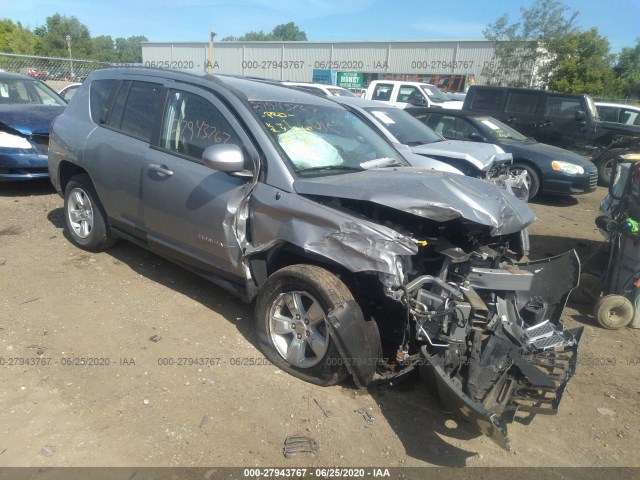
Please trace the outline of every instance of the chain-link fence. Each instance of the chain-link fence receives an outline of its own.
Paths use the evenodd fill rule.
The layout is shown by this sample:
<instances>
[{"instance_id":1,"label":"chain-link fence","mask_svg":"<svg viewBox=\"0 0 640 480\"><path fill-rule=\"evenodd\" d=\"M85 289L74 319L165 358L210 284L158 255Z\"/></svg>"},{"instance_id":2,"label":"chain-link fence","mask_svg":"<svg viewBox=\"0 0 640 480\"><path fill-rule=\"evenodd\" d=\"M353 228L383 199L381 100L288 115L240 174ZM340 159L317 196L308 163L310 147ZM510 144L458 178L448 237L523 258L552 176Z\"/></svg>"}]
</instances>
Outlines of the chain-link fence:
<instances>
[{"instance_id":1,"label":"chain-link fence","mask_svg":"<svg viewBox=\"0 0 640 480\"><path fill-rule=\"evenodd\" d=\"M100 68L115 66L120 66L120 64L115 64L90 60L86 60L69 58L58 58L0 53L0 71L23 74L44 81L57 91L72 83L81 82L93 71Z\"/></svg>"}]
</instances>

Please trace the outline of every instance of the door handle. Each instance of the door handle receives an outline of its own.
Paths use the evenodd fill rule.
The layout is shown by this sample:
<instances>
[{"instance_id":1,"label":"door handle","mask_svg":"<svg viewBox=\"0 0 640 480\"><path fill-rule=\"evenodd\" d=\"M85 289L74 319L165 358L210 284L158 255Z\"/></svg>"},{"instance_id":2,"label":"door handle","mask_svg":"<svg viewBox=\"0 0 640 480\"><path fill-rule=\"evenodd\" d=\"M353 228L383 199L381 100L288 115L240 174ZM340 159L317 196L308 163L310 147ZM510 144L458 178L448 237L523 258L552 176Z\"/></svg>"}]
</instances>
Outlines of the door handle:
<instances>
[{"instance_id":1,"label":"door handle","mask_svg":"<svg viewBox=\"0 0 640 480\"><path fill-rule=\"evenodd\" d=\"M516 117L512 116L510 116L506 118L506 122L508 123L512 123L513 122L516 120Z\"/></svg>"},{"instance_id":2,"label":"door handle","mask_svg":"<svg viewBox=\"0 0 640 480\"><path fill-rule=\"evenodd\" d=\"M163 166L155 164L149 164L149 170L155 172L168 176L172 176L174 172L170 170L163 165Z\"/></svg>"}]
</instances>

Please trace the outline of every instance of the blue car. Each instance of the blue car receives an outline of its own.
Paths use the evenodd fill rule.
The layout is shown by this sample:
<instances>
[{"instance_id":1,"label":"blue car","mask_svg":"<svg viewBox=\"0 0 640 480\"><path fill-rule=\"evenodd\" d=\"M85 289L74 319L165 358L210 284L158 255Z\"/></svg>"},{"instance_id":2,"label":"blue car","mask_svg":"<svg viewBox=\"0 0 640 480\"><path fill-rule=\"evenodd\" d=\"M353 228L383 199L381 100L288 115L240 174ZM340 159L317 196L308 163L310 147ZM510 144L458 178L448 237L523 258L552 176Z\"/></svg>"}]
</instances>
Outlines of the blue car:
<instances>
[{"instance_id":1,"label":"blue car","mask_svg":"<svg viewBox=\"0 0 640 480\"><path fill-rule=\"evenodd\" d=\"M406 111L448 139L455 140L467 140L484 143L496 144L513 156L513 163L510 169L513 173L527 172L529 181L529 199L533 199L539 193L570 195L589 193L596 189L598 178L597 167L588 159L570 151L538 142L532 138L528 138L493 117L464 110L452 110L417 108L407 108Z\"/></svg>"},{"instance_id":2,"label":"blue car","mask_svg":"<svg viewBox=\"0 0 640 480\"><path fill-rule=\"evenodd\" d=\"M23 75L1 72L0 77L0 182L28 180L48 177L48 149L50 128L53 120L64 111L66 103L57 93L41 81Z\"/></svg>"}]
</instances>

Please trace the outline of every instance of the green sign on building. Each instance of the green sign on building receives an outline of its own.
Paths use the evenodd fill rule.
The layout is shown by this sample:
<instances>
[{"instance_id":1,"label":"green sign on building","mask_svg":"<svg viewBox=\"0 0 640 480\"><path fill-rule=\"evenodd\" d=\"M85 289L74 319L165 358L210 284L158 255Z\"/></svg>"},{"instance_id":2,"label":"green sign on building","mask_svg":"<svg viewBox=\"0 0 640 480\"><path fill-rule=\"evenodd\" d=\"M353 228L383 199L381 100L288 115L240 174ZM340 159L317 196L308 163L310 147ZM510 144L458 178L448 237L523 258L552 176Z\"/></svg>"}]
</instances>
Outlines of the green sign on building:
<instances>
[{"instance_id":1,"label":"green sign on building","mask_svg":"<svg viewBox=\"0 0 640 480\"><path fill-rule=\"evenodd\" d=\"M337 72L337 85L347 89L352 88L364 88L364 78L362 73L354 72Z\"/></svg>"}]
</instances>

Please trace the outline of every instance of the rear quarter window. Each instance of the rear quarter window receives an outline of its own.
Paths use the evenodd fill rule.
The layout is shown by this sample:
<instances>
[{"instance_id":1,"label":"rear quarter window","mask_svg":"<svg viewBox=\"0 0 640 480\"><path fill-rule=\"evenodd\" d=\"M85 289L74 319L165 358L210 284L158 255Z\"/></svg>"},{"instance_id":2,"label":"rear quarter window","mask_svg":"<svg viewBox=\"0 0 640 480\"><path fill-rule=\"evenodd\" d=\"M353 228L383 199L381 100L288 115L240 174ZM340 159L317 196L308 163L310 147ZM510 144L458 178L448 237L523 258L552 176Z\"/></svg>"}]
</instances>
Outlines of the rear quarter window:
<instances>
[{"instance_id":1,"label":"rear quarter window","mask_svg":"<svg viewBox=\"0 0 640 480\"><path fill-rule=\"evenodd\" d=\"M542 95L526 92L510 92L508 95L505 107L505 112L510 113L519 113L532 114L536 112L538 102Z\"/></svg>"},{"instance_id":2,"label":"rear quarter window","mask_svg":"<svg viewBox=\"0 0 640 480\"><path fill-rule=\"evenodd\" d=\"M96 123L100 123L100 120L108 107L108 102L110 98L117 81L113 79L105 79L101 80L95 80L91 83L90 90L90 109L92 120Z\"/></svg>"},{"instance_id":3,"label":"rear quarter window","mask_svg":"<svg viewBox=\"0 0 640 480\"><path fill-rule=\"evenodd\" d=\"M476 90L471 103L471 108L475 110L480 110L494 112L498 112L500 109L500 104L503 92L502 90Z\"/></svg>"}]
</instances>

